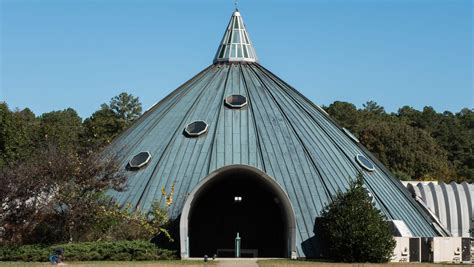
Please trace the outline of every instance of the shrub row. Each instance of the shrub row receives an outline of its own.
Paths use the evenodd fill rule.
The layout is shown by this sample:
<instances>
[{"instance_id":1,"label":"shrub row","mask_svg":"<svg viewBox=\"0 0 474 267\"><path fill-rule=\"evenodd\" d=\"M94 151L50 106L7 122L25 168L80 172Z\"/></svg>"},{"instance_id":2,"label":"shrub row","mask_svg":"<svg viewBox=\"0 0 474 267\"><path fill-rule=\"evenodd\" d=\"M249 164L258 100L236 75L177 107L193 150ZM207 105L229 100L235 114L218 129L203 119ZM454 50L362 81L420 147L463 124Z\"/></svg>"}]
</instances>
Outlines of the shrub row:
<instances>
[{"instance_id":1,"label":"shrub row","mask_svg":"<svg viewBox=\"0 0 474 267\"><path fill-rule=\"evenodd\" d=\"M116 242L91 242L64 244L51 246L31 245L26 245L17 247L11 246L0 246L0 261L14 261L37 262L43 262L48 261L48 257L53 253L56 248L64 248L64 261L133 261L156 260L170 260L176 258L176 253L173 251L162 249L147 241L118 241Z\"/></svg>"}]
</instances>

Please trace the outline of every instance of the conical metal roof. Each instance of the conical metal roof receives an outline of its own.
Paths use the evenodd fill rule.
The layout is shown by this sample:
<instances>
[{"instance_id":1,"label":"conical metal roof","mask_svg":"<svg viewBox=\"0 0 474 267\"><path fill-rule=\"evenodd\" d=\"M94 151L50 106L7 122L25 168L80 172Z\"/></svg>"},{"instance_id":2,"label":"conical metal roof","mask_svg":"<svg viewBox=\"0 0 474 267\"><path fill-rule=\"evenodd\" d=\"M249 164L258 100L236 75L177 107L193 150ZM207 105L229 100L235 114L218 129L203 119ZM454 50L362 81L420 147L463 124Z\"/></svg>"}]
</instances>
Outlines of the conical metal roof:
<instances>
[{"instance_id":1,"label":"conical metal roof","mask_svg":"<svg viewBox=\"0 0 474 267\"><path fill-rule=\"evenodd\" d=\"M134 207L148 211L154 201L163 199L161 188L175 186L174 202L171 208L171 217L176 218L180 215L187 196L201 181L214 171L226 166L239 164L255 167L274 179L286 192L294 208L297 225L298 255L310 257L311 249L303 252L302 243L312 237L315 219L335 194L348 188L350 180L362 172L367 188L378 208L391 220L403 220L415 236L435 236L444 234L411 196L404 186L345 129L338 126L326 112L278 77L254 61L255 57L235 57L224 52L224 57L216 57L216 63L208 67L174 91L149 110L126 131L114 141L107 151L118 156L124 167L137 155L144 151L150 154L142 153L148 165L136 170L127 171L128 191L110 193L122 204L129 203ZM228 42L235 21L243 25L240 15L234 11L219 51L226 50L234 43ZM245 28L238 28L239 35L245 34ZM234 64L221 64L228 60ZM232 61L238 58L243 62Z\"/></svg>"},{"instance_id":2,"label":"conical metal roof","mask_svg":"<svg viewBox=\"0 0 474 267\"><path fill-rule=\"evenodd\" d=\"M219 62L257 62L257 56L245 26L241 15L239 11L235 10L232 15L228 25L218 49L216 55L214 59L214 63Z\"/></svg>"}]
</instances>

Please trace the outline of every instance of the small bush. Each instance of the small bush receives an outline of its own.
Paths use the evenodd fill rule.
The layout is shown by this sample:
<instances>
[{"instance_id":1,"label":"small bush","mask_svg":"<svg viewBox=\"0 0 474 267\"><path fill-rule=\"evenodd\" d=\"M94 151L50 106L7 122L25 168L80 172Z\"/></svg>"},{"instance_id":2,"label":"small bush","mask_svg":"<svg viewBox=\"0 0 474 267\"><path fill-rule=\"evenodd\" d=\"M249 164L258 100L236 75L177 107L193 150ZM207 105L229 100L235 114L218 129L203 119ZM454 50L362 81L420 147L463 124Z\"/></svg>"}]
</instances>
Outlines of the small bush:
<instances>
[{"instance_id":1,"label":"small bush","mask_svg":"<svg viewBox=\"0 0 474 267\"><path fill-rule=\"evenodd\" d=\"M48 258L56 248L64 248L65 253L64 257L66 261L134 261L157 260L170 260L176 258L174 251L162 249L147 241L119 241L117 242L91 242L64 244L51 246L27 245L17 247L11 246L6 246L0 247L0 261L14 261L37 262L43 262L48 261Z\"/></svg>"}]
</instances>

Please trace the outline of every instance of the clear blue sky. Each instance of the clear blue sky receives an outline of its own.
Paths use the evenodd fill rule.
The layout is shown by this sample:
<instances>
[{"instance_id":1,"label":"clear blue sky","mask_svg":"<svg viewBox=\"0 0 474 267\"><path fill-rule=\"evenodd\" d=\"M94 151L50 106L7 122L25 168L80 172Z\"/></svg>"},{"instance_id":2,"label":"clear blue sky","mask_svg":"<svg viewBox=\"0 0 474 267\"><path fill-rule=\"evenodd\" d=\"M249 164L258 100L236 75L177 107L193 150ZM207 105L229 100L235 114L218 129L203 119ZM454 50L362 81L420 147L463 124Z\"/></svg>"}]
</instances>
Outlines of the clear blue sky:
<instances>
[{"instance_id":1,"label":"clear blue sky","mask_svg":"<svg viewBox=\"0 0 474 267\"><path fill-rule=\"evenodd\" d=\"M327 105L336 100L348 101L360 106L368 100L374 100L392 112L405 104L420 109L428 104L438 111L458 111L463 107L474 108L473 63L473 1L453 0L328 0L324 1L240 0L239 7L262 64L318 104ZM215 52L233 10L233 2L229 0L61 0L1 0L1 70L0 101L5 101L13 108L30 107L36 114L71 107L77 110L82 117L87 117L103 103L124 90L138 96L146 109L211 63Z\"/></svg>"}]
</instances>

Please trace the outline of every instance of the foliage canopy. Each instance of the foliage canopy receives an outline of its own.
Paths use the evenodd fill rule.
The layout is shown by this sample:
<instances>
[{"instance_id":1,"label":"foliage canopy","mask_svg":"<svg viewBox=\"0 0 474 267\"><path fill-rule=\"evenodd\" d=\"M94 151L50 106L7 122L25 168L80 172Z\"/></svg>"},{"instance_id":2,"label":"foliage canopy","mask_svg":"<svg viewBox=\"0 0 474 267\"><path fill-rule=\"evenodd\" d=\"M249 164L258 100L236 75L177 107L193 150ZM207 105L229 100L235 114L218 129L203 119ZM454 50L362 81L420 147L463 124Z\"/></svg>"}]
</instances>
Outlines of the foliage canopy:
<instances>
[{"instance_id":1,"label":"foliage canopy","mask_svg":"<svg viewBox=\"0 0 474 267\"><path fill-rule=\"evenodd\" d=\"M51 145L37 151L30 159L7 167L0 170L0 203L0 244L48 244L64 242L74 242L103 240L107 241L149 239L161 234L170 238L166 228L168 222L167 209L155 204L150 212L145 214L133 207L120 207L104 194L109 189L123 190L125 178L123 174L123 167L118 165L114 158L105 158L100 153L79 154L70 150L60 149L56 146ZM164 197L171 198L172 192Z\"/></svg>"},{"instance_id":2,"label":"foliage canopy","mask_svg":"<svg viewBox=\"0 0 474 267\"><path fill-rule=\"evenodd\" d=\"M142 106L139 100L139 98L124 92L119 95L112 98L108 104L102 104L100 109L93 113L92 116L84 121L84 127L83 140L85 145L91 148L100 148L108 144L118 135L131 125L132 122L140 117L142 110Z\"/></svg>"},{"instance_id":3,"label":"foliage canopy","mask_svg":"<svg viewBox=\"0 0 474 267\"><path fill-rule=\"evenodd\" d=\"M427 106L420 111L408 106L404 106L395 113L388 113L375 102L370 101L363 105L363 109L357 109L355 105L345 102L337 101L325 108L331 117L342 126L350 130L361 142L366 147L401 180L435 180L447 182L452 181L474 181L474 113L472 109L465 108L456 113L448 112L438 113L431 107Z\"/></svg>"}]
</instances>

